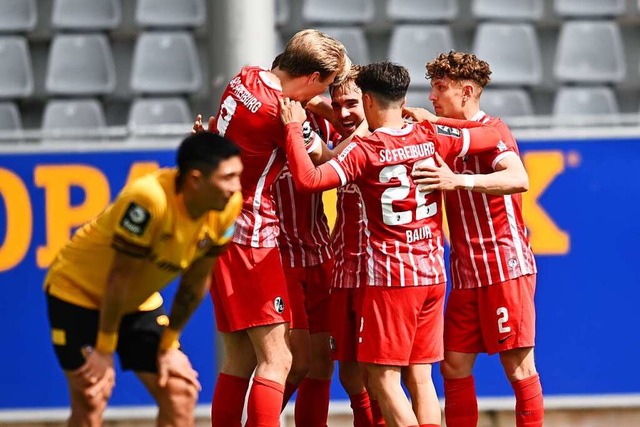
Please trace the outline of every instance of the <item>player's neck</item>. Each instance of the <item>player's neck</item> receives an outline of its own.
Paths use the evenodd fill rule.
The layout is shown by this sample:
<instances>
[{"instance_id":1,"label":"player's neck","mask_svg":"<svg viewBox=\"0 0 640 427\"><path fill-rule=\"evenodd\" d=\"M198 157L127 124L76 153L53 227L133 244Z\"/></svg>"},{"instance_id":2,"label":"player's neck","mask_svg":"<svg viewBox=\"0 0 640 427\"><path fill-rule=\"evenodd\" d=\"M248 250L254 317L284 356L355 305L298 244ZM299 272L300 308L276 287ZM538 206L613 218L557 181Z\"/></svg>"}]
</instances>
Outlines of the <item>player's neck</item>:
<instances>
[{"instance_id":1,"label":"player's neck","mask_svg":"<svg viewBox=\"0 0 640 427\"><path fill-rule=\"evenodd\" d=\"M200 208L198 203L187 193L178 191L176 195L176 199L178 204L181 211L192 220L196 220L206 213L206 209Z\"/></svg>"},{"instance_id":2,"label":"player's neck","mask_svg":"<svg viewBox=\"0 0 640 427\"><path fill-rule=\"evenodd\" d=\"M372 117L367 116L367 121L369 125L370 130L374 130L379 128L402 129L406 124L402 116L402 110L394 109L387 109L385 110L374 110L371 115Z\"/></svg>"},{"instance_id":3,"label":"player's neck","mask_svg":"<svg viewBox=\"0 0 640 427\"><path fill-rule=\"evenodd\" d=\"M480 107L478 103L473 103L475 104L470 104L465 106L462 110L462 114L464 116L459 118L461 119L468 120L472 120L478 113L480 111Z\"/></svg>"}]
</instances>

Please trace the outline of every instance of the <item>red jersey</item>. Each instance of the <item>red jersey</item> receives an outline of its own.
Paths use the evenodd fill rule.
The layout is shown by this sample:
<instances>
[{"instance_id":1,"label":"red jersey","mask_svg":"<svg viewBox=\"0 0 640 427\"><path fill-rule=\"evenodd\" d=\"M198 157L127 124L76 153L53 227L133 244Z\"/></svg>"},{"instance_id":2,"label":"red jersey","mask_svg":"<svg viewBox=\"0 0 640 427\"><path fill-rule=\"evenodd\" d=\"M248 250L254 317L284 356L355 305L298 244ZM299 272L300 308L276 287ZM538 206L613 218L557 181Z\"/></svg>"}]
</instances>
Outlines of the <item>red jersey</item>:
<instances>
[{"instance_id":1,"label":"red jersey","mask_svg":"<svg viewBox=\"0 0 640 427\"><path fill-rule=\"evenodd\" d=\"M237 220L233 241L239 244L255 247L276 247L279 231L279 225L271 190L271 186L281 172L286 160L284 152L280 147L284 145L284 131L279 115L278 99L283 95L279 84L269 80L268 72L258 67L244 67L237 76L232 79L223 94L215 124L215 131L236 143L241 150L241 157L244 167L241 177L243 208Z\"/></svg>"},{"instance_id":2,"label":"red jersey","mask_svg":"<svg viewBox=\"0 0 640 427\"><path fill-rule=\"evenodd\" d=\"M485 286L537 272L534 256L528 238L522 214L522 199L521 194L506 195L502 196L462 190L444 193L451 241L451 280L453 289L465 289ZM481 111L472 119L496 128L500 134L502 142L495 150L475 155L470 155L459 158L447 158L447 164L455 173L474 174L488 174L494 172L495 165L502 159L510 155L519 155L517 144L507 125L499 119L491 117Z\"/></svg>"},{"instance_id":3,"label":"red jersey","mask_svg":"<svg viewBox=\"0 0 640 427\"><path fill-rule=\"evenodd\" d=\"M444 157L451 155L465 155L471 147L476 152L495 148L499 141L498 134L489 128L459 129L424 122L416 125L407 125L400 130L381 128L366 138L357 138L344 149L337 158L315 169L303 148L300 124L287 124L287 152L293 177L300 186L308 191L326 189L352 182L357 185L362 196L367 234L368 272L368 284L375 286L417 286L438 284L446 281L443 254L441 192L420 192L410 176L415 164L422 162L433 162L436 151ZM479 141L470 147L471 134Z\"/></svg>"},{"instance_id":4,"label":"red jersey","mask_svg":"<svg viewBox=\"0 0 640 427\"><path fill-rule=\"evenodd\" d=\"M324 211L324 206L322 200L322 193L303 193L296 190L289 168L285 165L282 173L275 182L273 187L280 227L279 243L282 261L285 267L304 267L318 265L323 263L332 257L330 231ZM308 118L312 128L329 145L339 141L341 137L327 120L308 112Z\"/></svg>"},{"instance_id":5,"label":"red jersey","mask_svg":"<svg viewBox=\"0 0 640 427\"><path fill-rule=\"evenodd\" d=\"M331 284L331 288L357 288L367 283L367 237L365 233L365 225L364 208L358 185L351 183L337 189L336 218L332 234L332 245L334 253L334 270Z\"/></svg>"}]
</instances>

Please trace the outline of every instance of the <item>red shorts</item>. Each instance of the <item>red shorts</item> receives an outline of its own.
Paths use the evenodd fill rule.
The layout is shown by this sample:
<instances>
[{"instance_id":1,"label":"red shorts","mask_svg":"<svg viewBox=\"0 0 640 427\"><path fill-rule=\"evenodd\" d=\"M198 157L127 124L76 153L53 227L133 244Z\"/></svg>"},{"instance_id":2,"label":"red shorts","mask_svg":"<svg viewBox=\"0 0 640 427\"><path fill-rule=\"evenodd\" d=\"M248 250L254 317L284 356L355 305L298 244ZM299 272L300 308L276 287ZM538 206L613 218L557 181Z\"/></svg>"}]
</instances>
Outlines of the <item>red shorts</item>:
<instances>
[{"instance_id":1,"label":"red shorts","mask_svg":"<svg viewBox=\"0 0 640 427\"><path fill-rule=\"evenodd\" d=\"M412 364L434 363L443 359L443 310L446 284L409 287L394 287L366 286L363 297L357 356L359 362L396 366L406 366Z\"/></svg>"},{"instance_id":2,"label":"red shorts","mask_svg":"<svg viewBox=\"0 0 640 427\"><path fill-rule=\"evenodd\" d=\"M535 315L534 298L536 282L536 275L529 275L479 288L451 290L448 300L445 316L445 350L466 353L484 353L493 354L516 348L534 347L535 338Z\"/></svg>"},{"instance_id":3,"label":"red shorts","mask_svg":"<svg viewBox=\"0 0 640 427\"><path fill-rule=\"evenodd\" d=\"M333 259L322 264L306 267L284 268L291 309L291 329L308 329L311 334L322 332L328 332L330 328L329 317L330 283L333 265Z\"/></svg>"},{"instance_id":4,"label":"red shorts","mask_svg":"<svg viewBox=\"0 0 640 427\"><path fill-rule=\"evenodd\" d=\"M336 360L344 362L353 362L357 361L356 352L356 345L358 337L362 298L364 292L364 288L331 288L331 295L330 307L331 319L331 334L330 343L332 360Z\"/></svg>"},{"instance_id":5,"label":"red shorts","mask_svg":"<svg viewBox=\"0 0 640 427\"><path fill-rule=\"evenodd\" d=\"M233 332L257 326L276 324L290 321L290 308L286 284L278 248L255 248L238 244L230 243L227 248L220 256L213 271L211 289L218 332Z\"/></svg>"}]
</instances>

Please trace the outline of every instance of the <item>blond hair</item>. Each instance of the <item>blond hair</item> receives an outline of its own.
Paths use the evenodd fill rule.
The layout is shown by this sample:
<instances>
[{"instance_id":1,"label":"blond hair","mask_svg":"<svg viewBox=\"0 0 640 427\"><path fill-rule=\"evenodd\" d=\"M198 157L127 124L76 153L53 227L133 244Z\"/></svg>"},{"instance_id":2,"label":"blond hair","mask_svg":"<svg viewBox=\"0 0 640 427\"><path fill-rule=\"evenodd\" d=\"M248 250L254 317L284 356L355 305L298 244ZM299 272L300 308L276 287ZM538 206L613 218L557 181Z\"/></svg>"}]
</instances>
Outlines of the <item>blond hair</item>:
<instances>
[{"instance_id":1,"label":"blond hair","mask_svg":"<svg viewBox=\"0 0 640 427\"><path fill-rule=\"evenodd\" d=\"M341 42L315 29L307 29L298 32L290 39L284 51L279 58L278 67L293 77L308 75L318 72L323 81L332 74L338 72L333 83L341 83L349 74L351 64L344 46Z\"/></svg>"},{"instance_id":2,"label":"blond hair","mask_svg":"<svg viewBox=\"0 0 640 427\"><path fill-rule=\"evenodd\" d=\"M489 64L485 61L478 59L475 54L459 52L453 50L448 53L443 53L430 62L426 66L428 79L440 79L447 77L455 81L459 81L468 80L474 82L483 89L490 81L491 72Z\"/></svg>"}]
</instances>

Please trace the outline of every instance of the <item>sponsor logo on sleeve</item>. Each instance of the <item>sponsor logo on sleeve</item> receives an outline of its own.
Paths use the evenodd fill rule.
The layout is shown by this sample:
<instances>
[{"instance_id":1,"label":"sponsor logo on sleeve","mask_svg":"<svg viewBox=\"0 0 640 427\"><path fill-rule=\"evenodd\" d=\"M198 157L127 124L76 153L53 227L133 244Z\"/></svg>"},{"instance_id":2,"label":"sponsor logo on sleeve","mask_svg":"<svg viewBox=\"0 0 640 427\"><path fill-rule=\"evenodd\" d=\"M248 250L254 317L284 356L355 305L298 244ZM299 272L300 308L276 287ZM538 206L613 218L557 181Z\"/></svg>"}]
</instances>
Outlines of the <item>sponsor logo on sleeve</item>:
<instances>
[{"instance_id":1,"label":"sponsor logo on sleeve","mask_svg":"<svg viewBox=\"0 0 640 427\"><path fill-rule=\"evenodd\" d=\"M503 152L507 150L507 148L506 144L502 141L500 141L497 146L497 150L498 148L499 152Z\"/></svg>"},{"instance_id":2,"label":"sponsor logo on sleeve","mask_svg":"<svg viewBox=\"0 0 640 427\"><path fill-rule=\"evenodd\" d=\"M344 148L344 149L338 156L338 161L341 162L344 160L349 153L351 151L355 148L357 144L353 142L351 142L348 146Z\"/></svg>"},{"instance_id":3,"label":"sponsor logo on sleeve","mask_svg":"<svg viewBox=\"0 0 640 427\"><path fill-rule=\"evenodd\" d=\"M461 136L461 132L460 129L447 126L439 125L435 125L437 133L442 135L459 138Z\"/></svg>"},{"instance_id":4,"label":"sponsor logo on sleeve","mask_svg":"<svg viewBox=\"0 0 640 427\"><path fill-rule=\"evenodd\" d=\"M133 202L131 202L125 212L125 213L120 222L120 226L132 234L139 236L142 236L147 227L151 217L150 212L143 207Z\"/></svg>"}]
</instances>

